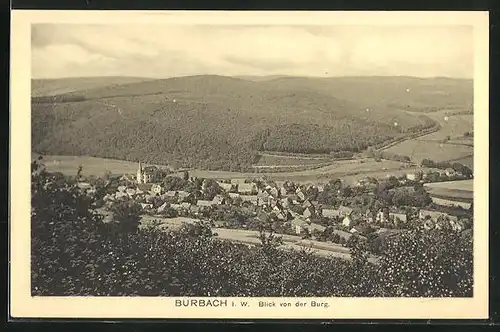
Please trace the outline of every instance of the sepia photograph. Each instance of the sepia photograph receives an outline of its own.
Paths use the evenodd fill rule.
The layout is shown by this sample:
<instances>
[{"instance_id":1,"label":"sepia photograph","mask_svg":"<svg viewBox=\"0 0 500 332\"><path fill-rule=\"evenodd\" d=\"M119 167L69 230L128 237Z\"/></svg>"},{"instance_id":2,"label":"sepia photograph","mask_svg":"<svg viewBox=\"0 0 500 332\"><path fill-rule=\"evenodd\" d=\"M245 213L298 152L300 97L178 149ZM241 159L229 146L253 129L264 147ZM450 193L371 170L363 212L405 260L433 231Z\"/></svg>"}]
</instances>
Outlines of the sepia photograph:
<instances>
[{"instance_id":1,"label":"sepia photograph","mask_svg":"<svg viewBox=\"0 0 500 332\"><path fill-rule=\"evenodd\" d=\"M29 34L28 81L24 83L27 104L24 168L30 160L30 182L23 187L29 204L28 282L29 298L175 298L171 305L179 309L213 307L244 310L248 305L262 310L288 309L290 317L302 307L335 315L335 299L472 299L479 294L475 261L487 262L487 248L478 256L474 251L477 242L487 241L487 210L475 199L488 188L475 186L477 170L483 171L474 153L476 137L488 131L477 126L478 113L487 118L487 97L480 109L476 103L477 35L471 22L406 24L402 21L389 25L348 21L339 23L316 20L239 21L236 13L233 20L218 24L215 20L185 21L57 21L28 22L25 29ZM474 208L483 210L479 220Z\"/></svg>"}]
</instances>

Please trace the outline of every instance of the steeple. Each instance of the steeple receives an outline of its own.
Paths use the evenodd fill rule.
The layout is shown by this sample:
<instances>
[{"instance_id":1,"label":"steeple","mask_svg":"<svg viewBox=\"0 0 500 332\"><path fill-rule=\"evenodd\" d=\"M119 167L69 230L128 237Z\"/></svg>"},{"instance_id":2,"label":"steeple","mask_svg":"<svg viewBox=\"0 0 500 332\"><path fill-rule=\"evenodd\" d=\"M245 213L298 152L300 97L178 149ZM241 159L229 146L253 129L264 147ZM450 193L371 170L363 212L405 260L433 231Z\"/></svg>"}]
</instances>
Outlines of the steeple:
<instances>
[{"instance_id":1,"label":"steeple","mask_svg":"<svg viewBox=\"0 0 500 332\"><path fill-rule=\"evenodd\" d=\"M142 183L143 178L142 169L142 165L140 160L139 163L139 164L137 172L137 181L138 183Z\"/></svg>"}]
</instances>

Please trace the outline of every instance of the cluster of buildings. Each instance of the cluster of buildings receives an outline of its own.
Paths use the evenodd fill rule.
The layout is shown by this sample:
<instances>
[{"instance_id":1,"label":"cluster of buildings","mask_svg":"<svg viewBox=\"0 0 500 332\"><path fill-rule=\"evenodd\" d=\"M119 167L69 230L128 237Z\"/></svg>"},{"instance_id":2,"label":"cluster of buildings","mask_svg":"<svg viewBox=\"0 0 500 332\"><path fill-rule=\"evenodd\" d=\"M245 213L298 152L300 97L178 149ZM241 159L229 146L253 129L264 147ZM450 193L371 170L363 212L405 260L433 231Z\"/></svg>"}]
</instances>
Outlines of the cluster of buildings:
<instances>
[{"instance_id":1,"label":"cluster of buildings","mask_svg":"<svg viewBox=\"0 0 500 332\"><path fill-rule=\"evenodd\" d=\"M394 207L375 210L368 208L341 205L336 207L321 204L317 201L309 199L307 193L311 188L320 193L326 189L321 185L302 186L298 187L286 183L281 185L252 182L241 179L216 182L223 191L210 200L204 199L208 181L203 181L201 190L190 192L182 190L176 191L165 191L159 183L150 183L151 178L140 164L135 181L131 181L130 177L123 176L121 180L129 180L129 184L119 186L115 192L106 194L104 201L110 204L116 201L134 199L140 204L145 214L162 215L169 209L175 210L180 215L198 218L206 211L210 211L217 206L230 205L244 207L256 215L263 212L267 214L271 220L291 223L295 233L300 234L305 231L324 230L321 219L331 220L344 231L351 233L365 234L374 227L391 225L395 228L404 228L410 217L407 213ZM420 210L417 216L411 215L413 219L418 218L425 229L439 228L449 223L453 229L460 230L467 228L466 222L444 212ZM358 186L371 186L370 181L359 181Z\"/></svg>"}]
</instances>

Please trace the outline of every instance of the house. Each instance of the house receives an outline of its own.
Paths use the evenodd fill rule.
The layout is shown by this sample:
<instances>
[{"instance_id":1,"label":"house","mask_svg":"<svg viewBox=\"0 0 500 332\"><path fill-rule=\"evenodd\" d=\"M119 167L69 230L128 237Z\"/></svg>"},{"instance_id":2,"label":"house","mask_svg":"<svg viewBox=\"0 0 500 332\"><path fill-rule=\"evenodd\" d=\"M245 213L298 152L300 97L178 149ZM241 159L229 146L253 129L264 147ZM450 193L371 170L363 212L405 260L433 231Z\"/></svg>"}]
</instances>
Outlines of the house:
<instances>
[{"instance_id":1,"label":"house","mask_svg":"<svg viewBox=\"0 0 500 332\"><path fill-rule=\"evenodd\" d=\"M260 190L257 194L257 195L259 198L263 198L267 200L268 199L270 195L267 191L263 190L261 192Z\"/></svg>"},{"instance_id":2,"label":"house","mask_svg":"<svg viewBox=\"0 0 500 332\"><path fill-rule=\"evenodd\" d=\"M301 234L302 228L300 225L295 225L295 232L297 235Z\"/></svg>"},{"instance_id":3,"label":"house","mask_svg":"<svg viewBox=\"0 0 500 332\"><path fill-rule=\"evenodd\" d=\"M189 198L192 194L188 192L184 191L178 191L177 194L179 198L180 201L182 202Z\"/></svg>"},{"instance_id":4,"label":"house","mask_svg":"<svg viewBox=\"0 0 500 332\"><path fill-rule=\"evenodd\" d=\"M457 175L456 171L455 170L451 168L447 168L445 171L446 176L450 177L453 176Z\"/></svg>"},{"instance_id":5,"label":"house","mask_svg":"<svg viewBox=\"0 0 500 332\"><path fill-rule=\"evenodd\" d=\"M279 192L277 188L274 187L270 189L270 195L277 198L278 196L279 198Z\"/></svg>"},{"instance_id":6,"label":"house","mask_svg":"<svg viewBox=\"0 0 500 332\"><path fill-rule=\"evenodd\" d=\"M387 221L387 217L388 217L387 213L381 210L382 211L378 211L376 215L376 221L382 223L386 222Z\"/></svg>"},{"instance_id":7,"label":"house","mask_svg":"<svg viewBox=\"0 0 500 332\"><path fill-rule=\"evenodd\" d=\"M333 218L341 216L339 210L333 209L323 208L322 211L322 216L326 218Z\"/></svg>"},{"instance_id":8,"label":"house","mask_svg":"<svg viewBox=\"0 0 500 332\"><path fill-rule=\"evenodd\" d=\"M151 183L138 183L136 186L136 193L134 194L139 195L140 193L149 192L153 188L153 184Z\"/></svg>"},{"instance_id":9,"label":"house","mask_svg":"<svg viewBox=\"0 0 500 332\"><path fill-rule=\"evenodd\" d=\"M450 224L453 230L456 231L462 231L466 229L467 228L467 224L466 220L462 219L460 220L450 220Z\"/></svg>"},{"instance_id":10,"label":"house","mask_svg":"<svg viewBox=\"0 0 500 332\"><path fill-rule=\"evenodd\" d=\"M236 199L240 197L240 194L236 193L230 193L228 194L231 199Z\"/></svg>"},{"instance_id":11,"label":"house","mask_svg":"<svg viewBox=\"0 0 500 332\"><path fill-rule=\"evenodd\" d=\"M333 230L333 234L334 233L338 235L345 240L347 240L353 235L350 233L345 231L339 230Z\"/></svg>"},{"instance_id":12,"label":"house","mask_svg":"<svg viewBox=\"0 0 500 332\"><path fill-rule=\"evenodd\" d=\"M282 198L280 202L282 207L284 208L288 208L289 206L289 199L287 198Z\"/></svg>"},{"instance_id":13,"label":"house","mask_svg":"<svg viewBox=\"0 0 500 332\"><path fill-rule=\"evenodd\" d=\"M179 204L171 204L170 207L175 210L178 211L183 207Z\"/></svg>"},{"instance_id":14,"label":"house","mask_svg":"<svg viewBox=\"0 0 500 332\"><path fill-rule=\"evenodd\" d=\"M162 191L162 189L161 185L157 184L154 184L152 185L150 190L152 194L156 195L160 195Z\"/></svg>"},{"instance_id":15,"label":"house","mask_svg":"<svg viewBox=\"0 0 500 332\"><path fill-rule=\"evenodd\" d=\"M273 207L277 205L277 199L272 196L269 196L268 201L269 206Z\"/></svg>"},{"instance_id":16,"label":"house","mask_svg":"<svg viewBox=\"0 0 500 332\"><path fill-rule=\"evenodd\" d=\"M189 210L189 209L191 205L192 204L188 202L184 202L180 204L183 209L188 210Z\"/></svg>"},{"instance_id":17,"label":"house","mask_svg":"<svg viewBox=\"0 0 500 332\"><path fill-rule=\"evenodd\" d=\"M434 228L434 222L432 220L428 219L429 220L425 220L423 224L423 228L427 230L430 230Z\"/></svg>"},{"instance_id":18,"label":"house","mask_svg":"<svg viewBox=\"0 0 500 332\"><path fill-rule=\"evenodd\" d=\"M131 188L127 188L126 190L126 194L131 197L136 194L136 190Z\"/></svg>"},{"instance_id":19,"label":"house","mask_svg":"<svg viewBox=\"0 0 500 332\"><path fill-rule=\"evenodd\" d=\"M263 191L257 194L258 201L258 205L264 205L269 203L269 194L267 192Z\"/></svg>"},{"instance_id":20,"label":"house","mask_svg":"<svg viewBox=\"0 0 500 332\"><path fill-rule=\"evenodd\" d=\"M213 201L202 200L198 200L196 204L198 206L207 207L211 207L213 203L211 202Z\"/></svg>"},{"instance_id":21,"label":"house","mask_svg":"<svg viewBox=\"0 0 500 332\"><path fill-rule=\"evenodd\" d=\"M370 183L368 179L367 178L363 178L363 179L358 180L356 184L358 187L362 187Z\"/></svg>"},{"instance_id":22,"label":"house","mask_svg":"<svg viewBox=\"0 0 500 332\"><path fill-rule=\"evenodd\" d=\"M213 198L212 202L213 204L220 205L225 203L225 198L221 195L217 195Z\"/></svg>"},{"instance_id":23,"label":"house","mask_svg":"<svg viewBox=\"0 0 500 332\"><path fill-rule=\"evenodd\" d=\"M352 208L344 206L340 206L338 210L339 210L339 212L342 217L349 216L352 214L353 210Z\"/></svg>"},{"instance_id":24,"label":"house","mask_svg":"<svg viewBox=\"0 0 500 332\"><path fill-rule=\"evenodd\" d=\"M122 186L118 186L117 190L119 191L117 192L125 192L127 188L126 186L120 185Z\"/></svg>"},{"instance_id":25,"label":"house","mask_svg":"<svg viewBox=\"0 0 500 332\"><path fill-rule=\"evenodd\" d=\"M170 197L171 198L176 196L176 192L174 191L167 191L165 194L166 197Z\"/></svg>"},{"instance_id":26,"label":"house","mask_svg":"<svg viewBox=\"0 0 500 332\"><path fill-rule=\"evenodd\" d=\"M304 209L312 206L312 204L309 200L305 200L302 204L302 208L304 208Z\"/></svg>"},{"instance_id":27,"label":"house","mask_svg":"<svg viewBox=\"0 0 500 332\"><path fill-rule=\"evenodd\" d=\"M282 187L280 189L280 193L282 197L288 196L286 195L288 194L286 188Z\"/></svg>"},{"instance_id":28,"label":"house","mask_svg":"<svg viewBox=\"0 0 500 332\"><path fill-rule=\"evenodd\" d=\"M84 182L80 182L77 184L78 188L83 189L89 189L93 186L91 186L90 183Z\"/></svg>"},{"instance_id":29,"label":"house","mask_svg":"<svg viewBox=\"0 0 500 332\"><path fill-rule=\"evenodd\" d=\"M157 212L160 213L164 212L168 205L166 202L164 203L159 207L158 206Z\"/></svg>"},{"instance_id":30,"label":"house","mask_svg":"<svg viewBox=\"0 0 500 332\"><path fill-rule=\"evenodd\" d=\"M305 194L301 191L299 190L297 194L297 196L300 201L304 201L306 198Z\"/></svg>"},{"instance_id":31,"label":"house","mask_svg":"<svg viewBox=\"0 0 500 332\"><path fill-rule=\"evenodd\" d=\"M115 194L115 198L117 199L121 199L129 196L127 195L129 194L122 192L118 192Z\"/></svg>"},{"instance_id":32,"label":"house","mask_svg":"<svg viewBox=\"0 0 500 332\"><path fill-rule=\"evenodd\" d=\"M152 209L153 207L153 205L152 204L142 203L141 204L142 209Z\"/></svg>"},{"instance_id":33,"label":"house","mask_svg":"<svg viewBox=\"0 0 500 332\"><path fill-rule=\"evenodd\" d=\"M351 226L353 225L353 221L352 220L349 216L345 216L342 221L342 224L347 227Z\"/></svg>"},{"instance_id":34,"label":"house","mask_svg":"<svg viewBox=\"0 0 500 332\"><path fill-rule=\"evenodd\" d=\"M237 192L241 194L245 194L249 195L256 192L257 190L256 185L253 183L239 183Z\"/></svg>"},{"instance_id":35,"label":"house","mask_svg":"<svg viewBox=\"0 0 500 332\"><path fill-rule=\"evenodd\" d=\"M224 191L228 192L232 190L233 186L231 183L225 183L219 182L218 184Z\"/></svg>"},{"instance_id":36,"label":"house","mask_svg":"<svg viewBox=\"0 0 500 332\"><path fill-rule=\"evenodd\" d=\"M367 208L365 211L364 215L365 219L369 222L374 222L374 214L370 208Z\"/></svg>"},{"instance_id":37,"label":"house","mask_svg":"<svg viewBox=\"0 0 500 332\"><path fill-rule=\"evenodd\" d=\"M357 233L362 234L367 234L372 232L372 229L369 227L365 225L357 225L352 228L355 229Z\"/></svg>"},{"instance_id":38,"label":"house","mask_svg":"<svg viewBox=\"0 0 500 332\"><path fill-rule=\"evenodd\" d=\"M241 198L243 202L249 202L255 205L258 205L259 203L259 199L257 195L241 195L240 198Z\"/></svg>"},{"instance_id":39,"label":"house","mask_svg":"<svg viewBox=\"0 0 500 332\"><path fill-rule=\"evenodd\" d=\"M189 209L189 212L195 214L199 214L200 210L200 206L196 205L191 205Z\"/></svg>"},{"instance_id":40,"label":"house","mask_svg":"<svg viewBox=\"0 0 500 332\"><path fill-rule=\"evenodd\" d=\"M426 219L430 219L434 221L441 217L442 218L446 218L450 219L450 217L454 218L448 214L443 212L426 210L423 209L419 211L419 219L423 219L422 220Z\"/></svg>"},{"instance_id":41,"label":"house","mask_svg":"<svg viewBox=\"0 0 500 332\"><path fill-rule=\"evenodd\" d=\"M287 219L287 215L283 212L281 211L277 211L279 212L274 211L275 214L278 220L285 221Z\"/></svg>"},{"instance_id":42,"label":"house","mask_svg":"<svg viewBox=\"0 0 500 332\"><path fill-rule=\"evenodd\" d=\"M106 194L103 198L103 199L106 203L108 201L112 201L114 200L114 196L109 194Z\"/></svg>"},{"instance_id":43,"label":"house","mask_svg":"<svg viewBox=\"0 0 500 332\"><path fill-rule=\"evenodd\" d=\"M350 229L350 233L355 234L360 232L354 227Z\"/></svg>"},{"instance_id":44,"label":"house","mask_svg":"<svg viewBox=\"0 0 500 332\"><path fill-rule=\"evenodd\" d=\"M326 227L318 224L312 223L308 220L304 220L304 218L303 217L299 217L292 220L292 224L296 226L300 226L302 230L303 229L306 228L312 231L312 230L316 230L322 232L326 229Z\"/></svg>"},{"instance_id":45,"label":"house","mask_svg":"<svg viewBox=\"0 0 500 332\"><path fill-rule=\"evenodd\" d=\"M407 215L404 213L389 213L389 218L393 220L395 222L407 222Z\"/></svg>"},{"instance_id":46,"label":"house","mask_svg":"<svg viewBox=\"0 0 500 332\"><path fill-rule=\"evenodd\" d=\"M412 181L417 181L417 174L415 173L407 173L406 175L406 179Z\"/></svg>"},{"instance_id":47,"label":"house","mask_svg":"<svg viewBox=\"0 0 500 332\"><path fill-rule=\"evenodd\" d=\"M318 185L317 188L319 193L323 192L324 190L324 186L322 185Z\"/></svg>"},{"instance_id":48,"label":"house","mask_svg":"<svg viewBox=\"0 0 500 332\"><path fill-rule=\"evenodd\" d=\"M308 207L308 208L305 209L303 213L303 215L305 218L309 218L313 215L313 211L312 209Z\"/></svg>"}]
</instances>

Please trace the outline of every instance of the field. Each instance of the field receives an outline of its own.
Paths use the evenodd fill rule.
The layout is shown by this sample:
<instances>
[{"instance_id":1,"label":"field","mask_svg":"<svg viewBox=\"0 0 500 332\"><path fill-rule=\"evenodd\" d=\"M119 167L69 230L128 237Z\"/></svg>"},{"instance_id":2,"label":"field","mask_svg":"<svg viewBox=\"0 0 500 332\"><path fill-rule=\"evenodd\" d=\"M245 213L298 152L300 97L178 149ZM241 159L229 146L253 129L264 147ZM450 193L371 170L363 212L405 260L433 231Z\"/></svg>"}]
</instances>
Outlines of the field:
<instances>
[{"instance_id":1,"label":"field","mask_svg":"<svg viewBox=\"0 0 500 332\"><path fill-rule=\"evenodd\" d=\"M468 115L462 114L456 115L446 110L425 114L441 125L441 129L436 132L413 139L404 141L387 149L386 151L400 155L407 155L415 162L419 162L423 159L430 159L436 161L458 161L463 159L468 165L472 165L470 157L474 154L473 139L463 137L463 133L473 131L473 115ZM447 142L443 142L449 135L450 140Z\"/></svg>"},{"instance_id":2,"label":"field","mask_svg":"<svg viewBox=\"0 0 500 332\"><path fill-rule=\"evenodd\" d=\"M82 174L85 176L102 176L109 171L113 174L126 174L130 173L135 174L138 168L138 163L131 162L112 159L99 158L86 156L56 156L44 155L42 161L48 171L53 172L60 172L66 175L75 176L79 166L83 166ZM34 153L32 155L32 159L36 159L39 155Z\"/></svg>"},{"instance_id":3,"label":"field","mask_svg":"<svg viewBox=\"0 0 500 332\"><path fill-rule=\"evenodd\" d=\"M445 144L437 142L414 139L408 140L394 146L386 150L388 152L400 155L405 155L410 157L412 161L419 162L423 159L430 159L436 161L447 161L464 158L473 154L473 148L468 146L460 145Z\"/></svg>"},{"instance_id":4,"label":"field","mask_svg":"<svg viewBox=\"0 0 500 332\"><path fill-rule=\"evenodd\" d=\"M468 203L471 203L473 200L473 180L463 180L461 181L456 181L444 182L425 184L425 187L429 194L436 199L444 200L443 203L446 203L446 200Z\"/></svg>"},{"instance_id":5,"label":"field","mask_svg":"<svg viewBox=\"0 0 500 332\"><path fill-rule=\"evenodd\" d=\"M379 178L383 178L389 175L394 175L398 176L410 172L420 170L417 168L406 168L404 163L395 161L383 160L380 162L376 162L372 159L366 159L362 160L349 160L332 162L330 165L323 167L301 171L295 171L272 173L250 173L200 170L196 169L190 169L189 172L191 176L203 178L224 179L250 179L265 176L276 181L283 181L287 180L303 183L311 182L322 183L328 182L330 179L339 178L343 179L347 183L353 184L358 180L367 176L371 176ZM83 167L83 175L90 176L102 176L109 171L113 174L133 174L137 171L138 163L112 159L99 158L86 156L61 156L43 155L43 162L48 170L52 172L60 172L66 175L76 175L79 165ZM39 155L33 152L32 159L36 158Z\"/></svg>"},{"instance_id":6,"label":"field","mask_svg":"<svg viewBox=\"0 0 500 332\"><path fill-rule=\"evenodd\" d=\"M371 176L379 178L383 178L390 175L394 175L398 176L421 169L417 168L406 168L406 164L401 162L386 160L382 160L381 162L377 162L372 159L366 159L364 160L359 160L337 161L328 166L303 171L274 173L246 173L217 171L195 170L190 170L190 174L197 177L206 178L217 178L231 179L250 178L263 176L276 181L292 181L302 183L314 182L315 183L325 183L332 179L340 178L347 183L353 184L358 180L367 176Z\"/></svg>"},{"instance_id":7,"label":"field","mask_svg":"<svg viewBox=\"0 0 500 332\"><path fill-rule=\"evenodd\" d=\"M451 181L434 183L430 183L425 185L427 188L434 189L442 189L461 190L473 192L473 186L474 180L470 179L472 180Z\"/></svg>"}]
</instances>

